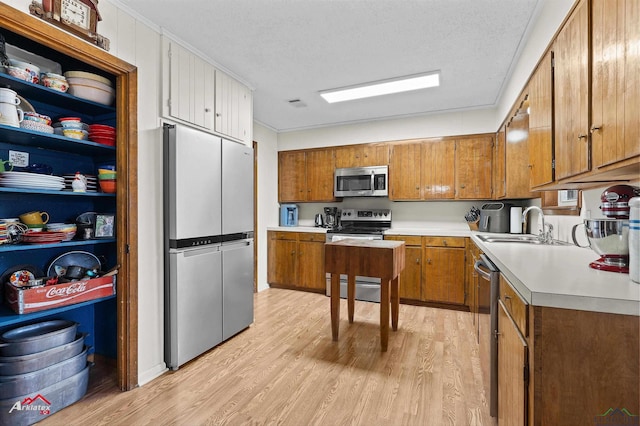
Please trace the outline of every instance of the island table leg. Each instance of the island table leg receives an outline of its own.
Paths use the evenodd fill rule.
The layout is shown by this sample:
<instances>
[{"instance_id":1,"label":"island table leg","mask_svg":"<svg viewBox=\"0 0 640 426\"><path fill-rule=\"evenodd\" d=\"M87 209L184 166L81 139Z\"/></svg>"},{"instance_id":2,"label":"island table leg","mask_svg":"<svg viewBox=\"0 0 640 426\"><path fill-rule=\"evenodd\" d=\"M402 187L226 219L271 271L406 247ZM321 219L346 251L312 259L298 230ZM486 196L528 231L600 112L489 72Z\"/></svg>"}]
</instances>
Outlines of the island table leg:
<instances>
[{"instance_id":1,"label":"island table leg","mask_svg":"<svg viewBox=\"0 0 640 426\"><path fill-rule=\"evenodd\" d=\"M393 331L397 331L398 326L399 306L399 279L400 281L399 275L391 281L391 315L392 327Z\"/></svg>"},{"instance_id":2,"label":"island table leg","mask_svg":"<svg viewBox=\"0 0 640 426\"><path fill-rule=\"evenodd\" d=\"M388 344L389 324L389 317L390 295L390 280L386 279L381 279L381 289L380 312L380 326L381 348L382 352L386 352Z\"/></svg>"},{"instance_id":3,"label":"island table leg","mask_svg":"<svg viewBox=\"0 0 640 426\"><path fill-rule=\"evenodd\" d=\"M331 294L330 298L331 310L331 316L332 338L333 342L338 340L339 328L340 306L340 274L332 273L331 276Z\"/></svg>"}]
</instances>

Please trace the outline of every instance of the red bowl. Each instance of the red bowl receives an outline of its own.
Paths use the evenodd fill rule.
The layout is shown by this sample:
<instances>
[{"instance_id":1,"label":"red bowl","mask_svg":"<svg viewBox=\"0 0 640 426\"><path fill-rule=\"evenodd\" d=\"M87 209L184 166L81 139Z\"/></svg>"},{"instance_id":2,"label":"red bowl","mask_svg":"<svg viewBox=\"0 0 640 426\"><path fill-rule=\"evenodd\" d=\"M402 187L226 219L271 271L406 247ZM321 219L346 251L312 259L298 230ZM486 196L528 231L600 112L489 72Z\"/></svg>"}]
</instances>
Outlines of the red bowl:
<instances>
[{"instance_id":1,"label":"red bowl","mask_svg":"<svg viewBox=\"0 0 640 426\"><path fill-rule=\"evenodd\" d=\"M90 124L89 126L89 130L92 131L96 130L97 131L106 131L115 133L116 129L113 127L107 125L97 124Z\"/></svg>"},{"instance_id":2,"label":"red bowl","mask_svg":"<svg viewBox=\"0 0 640 426\"><path fill-rule=\"evenodd\" d=\"M115 137L111 137L93 136L88 136L91 141L110 146L115 146L116 142Z\"/></svg>"},{"instance_id":3,"label":"red bowl","mask_svg":"<svg viewBox=\"0 0 640 426\"><path fill-rule=\"evenodd\" d=\"M102 191L102 192L107 193L115 193L116 191L116 180L99 180L99 184Z\"/></svg>"},{"instance_id":4,"label":"red bowl","mask_svg":"<svg viewBox=\"0 0 640 426\"><path fill-rule=\"evenodd\" d=\"M115 139L116 135L115 133L112 133L100 131L89 131L89 135L92 136L103 137L107 137Z\"/></svg>"}]
</instances>

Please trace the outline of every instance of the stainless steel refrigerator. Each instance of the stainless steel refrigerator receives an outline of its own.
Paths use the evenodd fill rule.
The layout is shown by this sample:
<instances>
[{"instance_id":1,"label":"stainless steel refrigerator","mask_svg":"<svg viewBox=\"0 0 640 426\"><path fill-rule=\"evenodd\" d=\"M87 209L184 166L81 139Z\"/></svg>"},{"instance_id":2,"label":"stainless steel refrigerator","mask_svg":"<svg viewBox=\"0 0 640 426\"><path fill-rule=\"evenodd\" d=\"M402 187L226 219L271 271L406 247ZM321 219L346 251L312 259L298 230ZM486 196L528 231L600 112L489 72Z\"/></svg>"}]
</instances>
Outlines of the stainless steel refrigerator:
<instances>
[{"instance_id":1,"label":"stainless steel refrigerator","mask_svg":"<svg viewBox=\"0 0 640 426\"><path fill-rule=\"evenodd\" d=\"M169 368L174 369L203 353L248 327L253 321L253 150L249 147L182 125L164 124L165 268L165 362Z\"/></svg>"}]
</instances>

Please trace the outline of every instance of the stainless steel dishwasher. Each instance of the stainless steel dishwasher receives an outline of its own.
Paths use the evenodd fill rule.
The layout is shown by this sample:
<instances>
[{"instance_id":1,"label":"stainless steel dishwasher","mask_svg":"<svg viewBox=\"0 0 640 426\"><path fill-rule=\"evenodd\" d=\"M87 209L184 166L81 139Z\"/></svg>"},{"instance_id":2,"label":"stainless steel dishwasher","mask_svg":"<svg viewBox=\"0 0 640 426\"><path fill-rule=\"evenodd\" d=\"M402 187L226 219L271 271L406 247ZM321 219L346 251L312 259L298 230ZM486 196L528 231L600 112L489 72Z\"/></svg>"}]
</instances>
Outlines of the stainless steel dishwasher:
<instances>
[{"instance_id":1,"label":"stainless steel dishwasher","mask_svg":"<svg viewBox=\"0 0 640 426\"><path fill-rule=\"evenodd\" d=\"M479 303L478 304L478 313L480 358L481 362L489 362L489 401L490 415L496 418L498 405L498 372L497 333L498 326L497 321L497 303L499 296L499 280L500 272L496 265L491 262L485 254L481 254L479 259L474 265L474 269L478 274L478 286L477 291Z\"/></svg>"}]
</instances>

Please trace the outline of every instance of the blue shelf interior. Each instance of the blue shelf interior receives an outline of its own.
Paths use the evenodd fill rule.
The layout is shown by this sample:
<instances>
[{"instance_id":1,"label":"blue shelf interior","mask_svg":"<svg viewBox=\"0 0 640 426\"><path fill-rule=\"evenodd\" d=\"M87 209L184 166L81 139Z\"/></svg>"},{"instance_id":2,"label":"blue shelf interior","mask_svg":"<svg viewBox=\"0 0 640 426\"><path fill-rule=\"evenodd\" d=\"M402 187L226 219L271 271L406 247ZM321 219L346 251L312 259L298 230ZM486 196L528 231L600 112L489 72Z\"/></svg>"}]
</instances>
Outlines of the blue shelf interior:
<instances>
[{"instance_id":1,"label":"blue shelf interior","mask_svg":"<svg viewBox=\"0 0 640 426\"><path fill-rule=\"evenodd\" d=\"M96 176L98 168L105 164L116 165L116 148L88 141L81 141L60 136L0 125L0 159L8 160L8 151L19 151L29 154L29 164L42 163L52 165L54 175L61 176L78 172ZM19 315L0 302L0 331L31 323L56 318L72 320L79 323L79 332L87 333L86 344L92 346L91 351L111 358L117 358L117 304L115 295L103 298L35 313ZM74 223L77 216L85 212L116 213L116 194L92 193L78 194L74 192L0 187L0 218L14 218L27 211L46 211L50 216L50 222ZM83 122L89 124L99 123L116 127L116 108L85 100L38 85L22 81L6 74L0 73L0 87L9 87L33 106L36 112L49 116L55 121L62 117L80 117ZM43 245L24 245L0 246L0 274L12 267L27 264L35 266L45 273L51 261L61 254L76 250L88 251L100 258L102 270L108 270L117 264L117 247L115 238L107 239L68 242ZM63 71L75 70L96 73L108 78L115 85L115 78L96 68L2 28L2 33L7 43L60 63ZM0 289L0 301L4 301L4 293Z\"/></svg>"}]
</instances>

